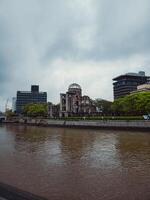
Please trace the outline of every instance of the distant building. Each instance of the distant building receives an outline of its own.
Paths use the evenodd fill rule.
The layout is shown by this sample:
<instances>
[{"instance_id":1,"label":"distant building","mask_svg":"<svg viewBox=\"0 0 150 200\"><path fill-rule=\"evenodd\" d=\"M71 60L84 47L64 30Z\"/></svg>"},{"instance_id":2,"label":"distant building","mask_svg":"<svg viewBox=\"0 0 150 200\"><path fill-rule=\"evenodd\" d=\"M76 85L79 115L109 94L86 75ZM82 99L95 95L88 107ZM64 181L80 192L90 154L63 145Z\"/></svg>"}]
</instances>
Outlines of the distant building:
<instances>
[{"instance_id":1,"label":"distant building","mask_svg":"<svg viewBox=\"0 0 150 200\"><path fill-rule=\"evenodd\" d=\"M150 83L146 83L148 84L144 84L137 86L137 90L132 92L133 93L146 92L150 92Z\"/></svg>"},{"instance_id":2,"label":"distant building","mask_svg":"<svg viewBox=\"0 0 150 200\"><path fill-rule=\"evenodd\" d=\"M12 100L12 112L16 112L16 97L13 97Z\"/></svg>"},{"instance_id":3,"label":"distant building","mask_svg":"<svg viewBox=\"0 0 150 200\"><path fill-rule=\"evenodd\" d=\"M137 86L144 84L147 84L145 83L149 82L150 77L146 76L145 77L145 72L142 71L138 73L129 73L122 75L119 76L113 79L114 82L113 83L114 99L121 98L119 97L124 97L126 95L130 94L132 92L137 90Z\"/></svg>"},{"instance_id":4,"label":"distant building","mask_svg":"<svg viewBox=\"0 0 150 200\"><path fill-rule=\"evenodd\" d=\"M67 92L65 93L61 93L60 96L60 117L76 116L80 116L91 115L91 114L96 112L96 107L91 99L87 96L82 96L82 91L81 86L75 83L74 83L70 85Z\"/></svg>"},{"instance_id":5,"label":"distant building","mask_svg":"<svg viewBox=\"0 0 150 200\"><path fill-rule=\"evenodd\" d=\"M16 112L18 113L22 113L24 106L31 103L47 103L47 93L45 92L39 92L39 86L37 85L32 85L31 87L31 91L17 91L16 106Z\"/></svg>"},{"instance_id":6,"label":"distant building","mask_svg":"<svg viewBox=\"0 0 150 200\"><path fill-rule=\"evenodd\" d=\"M0 123L6 120L6 116L4 115L5 114L0 111Z\"/></svg>"},{"instance_id":7,"label":"distant building","mask_svg":"<svg viewBox=\"0 0 150 200\"><path fill-rule=\"evenodd\" d=\"M137 91L150 91L150 84L145 84L137 86Z\"/></svg>"},{"instance_id":8,"label":"distant building","mask_svg":"<svg viewBox=\"0 0 150 200\"><path fill-rule=\"evenodd\" d=\"M59 118L60 105L59 104L55 105L49 102L48 105L48 116L51 118Z\"/></svg>"}]
</instances>

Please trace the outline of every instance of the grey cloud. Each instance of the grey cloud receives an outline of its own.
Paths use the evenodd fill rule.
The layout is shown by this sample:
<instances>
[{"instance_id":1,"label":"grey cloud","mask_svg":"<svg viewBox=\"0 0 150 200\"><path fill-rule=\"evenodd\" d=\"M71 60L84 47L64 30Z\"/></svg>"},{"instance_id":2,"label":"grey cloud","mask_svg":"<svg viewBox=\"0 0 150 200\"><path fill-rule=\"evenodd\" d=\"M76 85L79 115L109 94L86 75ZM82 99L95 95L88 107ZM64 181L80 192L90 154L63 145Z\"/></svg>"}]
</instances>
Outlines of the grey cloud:
<instances>
[{"instance_id":1,"label":"grey cloud","mask_svg":"<svg viewBox=\"0 0 150 200\"><path fill-rule=\"evenodd\" d=\"M22 44L24 39L30 45L26 48L32 48L32 45L37 48L36 50L39 57L46 59L55 59L57 56L66 58L66 56L75 57L79 59L94 59L98 60L105 59L117 59L120 57L129 56L136 53L145 53L145 51L149 51L149 24L149 16L148 9L150 5L148 1L143 2L137 4L138 0L130 1L113 1L113 2L101 0L102 1L94 1L96 6L94 8L95 18L91 21L92 16L85 16L86 10L83 9L83 14L79 12L80 4L76 4L76 10L68 6L66 1L43 1L45 2L31 0L31 3L23 1L17 7L13 6L13 11L10 12L10 21L9 16L5 16L7 19L7 26L11 26L11 30L17 36ZM77 34L81 28L91 28L93 22L96 27L94 38L89 38L95 41L95 45L91 49L81 49L76 45L76 41L72 37L73 34ZM12 3L16 5L20 1L16 1ZM7 3L5 3L6 13L7 11Z\"/></svg>"},{"instance_id":2,"label":"grey cloud","mask_svg":"<svg viewBox=\"0 0 150 200\"><path fill-rule=\"evenodd\" d=\"M105 48L104 52L102 53L106 54L111 57L112 56L117 58L123 56L132 56L133 54L140 53L140 54L145 53L145 50L149 52L150 48L148 44L149 44L150 40L148 34L149 36L150 31L149 27L150 21L149 11L150 3L149 1L141 1L137 0L129 1L130 0L124 1L120 1L117 0L113 1L103 1L104 5L104 12L100 13L99 17L104 17L103 20L103 25L102 30L100 29L102 33L102 44Z\"/></svg>"},{"instance_id":3,"label":"grey cloud","mask_svg":"<svg viewBox=\"0 0 150 200\"><path fill-rule=\"evenodd\" d=\"M25 88L29 80L37 81L39 77L39 73L47 68L51 69L54 73L55 69L51 63L58 59L69 60L74 63L91 61L96 63L107 62L113 62L119 60L125 61L137 55L142 56L146 60L138 64L143 66L142 70L149 70L148 64L149 65L150 41L150 13L149 15L150 4L149 0L125 0L86 0L82 1L76 0L72 1L66 0L15 0L11 1L7 0L0 0L0 76L1 94L7 96L8 94L12 96L18 88L18 84ZM111 77L112 71L108 72L109 77ZM122 71L129 70L122 67ZM53 91L50 89L54 95L55 87L54 87ZM99 71L104 71L101 67ZM139 69L138 67L133 69Z\"/></svg>"}]
</instances>

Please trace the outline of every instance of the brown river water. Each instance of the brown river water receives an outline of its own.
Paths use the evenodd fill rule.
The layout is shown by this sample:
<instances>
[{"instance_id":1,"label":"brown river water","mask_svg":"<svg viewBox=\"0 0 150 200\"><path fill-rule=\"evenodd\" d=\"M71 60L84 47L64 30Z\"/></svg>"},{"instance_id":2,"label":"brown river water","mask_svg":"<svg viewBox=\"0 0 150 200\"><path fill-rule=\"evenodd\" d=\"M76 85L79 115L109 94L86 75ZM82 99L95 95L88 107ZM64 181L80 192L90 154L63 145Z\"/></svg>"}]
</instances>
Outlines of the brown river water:
<instances>
[{"instance_id":1,"label":"brown river water","mask_svg":"<svg viewBox=\"0 0 150 200\"><path fill-rule=\"evenodd\" d=\"M28 126L2 125L0 127L0 182L8 184L32 193L38 195L45 197L51 200L150 200L150 132L103 130L79 129L65 128L52 128Z\"/></svg>"}]
</instances>

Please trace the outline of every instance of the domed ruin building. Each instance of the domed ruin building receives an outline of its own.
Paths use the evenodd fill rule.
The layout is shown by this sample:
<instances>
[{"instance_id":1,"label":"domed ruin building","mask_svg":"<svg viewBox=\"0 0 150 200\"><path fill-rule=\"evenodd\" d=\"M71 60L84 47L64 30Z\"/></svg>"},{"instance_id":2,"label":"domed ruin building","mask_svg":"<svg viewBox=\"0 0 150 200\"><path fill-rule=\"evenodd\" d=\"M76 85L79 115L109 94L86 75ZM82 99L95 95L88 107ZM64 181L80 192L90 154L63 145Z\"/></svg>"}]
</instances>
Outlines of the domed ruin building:
<instances>
[{"instance_id":1,"label":"domed ruin building","mask_svg":"<svg viewBox=\"0 0 150 200\"><path fill-rule=\"evenodd\" d=\"M76 83L72 83L74 84L69 85L68 90L66 93L61 93L60 96L60 117L77 116L83 116L88 115L92 113L96 112L96 108L94 105L93 101L87 96L82 96L82 90L80 85Z\"/></svg>"}]
</instances>

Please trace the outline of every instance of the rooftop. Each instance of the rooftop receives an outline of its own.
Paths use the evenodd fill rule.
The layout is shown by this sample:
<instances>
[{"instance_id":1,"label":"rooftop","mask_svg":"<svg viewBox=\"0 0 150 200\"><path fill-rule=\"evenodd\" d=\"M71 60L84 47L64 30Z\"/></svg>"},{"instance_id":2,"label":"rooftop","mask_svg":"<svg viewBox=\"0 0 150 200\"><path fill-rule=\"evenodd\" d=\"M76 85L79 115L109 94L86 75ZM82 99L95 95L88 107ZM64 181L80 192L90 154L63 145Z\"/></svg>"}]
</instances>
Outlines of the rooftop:
<instances>
[{"instance_id":1,"label":"rooftop","mask_svg":"<svg viewBox=\"0 0 150 200\"><path fill-rule=\"evenodd\" d=\"M143 77L148 78L148 76L145 76L145 72L143 71L139 71L141 72L135 73L131 72L117 76L118 77L113 78L113 81L115 81L121 78L126 77L135 77L135 78L139 77Z\"/></svg>"}]
</instances>

